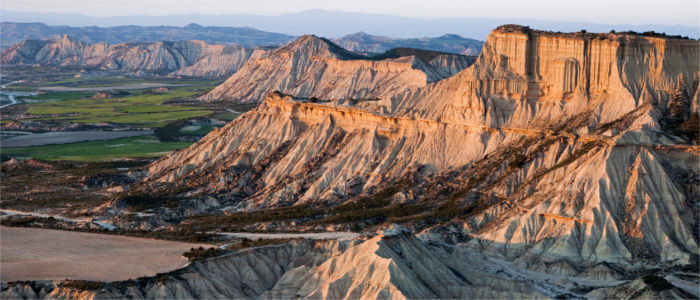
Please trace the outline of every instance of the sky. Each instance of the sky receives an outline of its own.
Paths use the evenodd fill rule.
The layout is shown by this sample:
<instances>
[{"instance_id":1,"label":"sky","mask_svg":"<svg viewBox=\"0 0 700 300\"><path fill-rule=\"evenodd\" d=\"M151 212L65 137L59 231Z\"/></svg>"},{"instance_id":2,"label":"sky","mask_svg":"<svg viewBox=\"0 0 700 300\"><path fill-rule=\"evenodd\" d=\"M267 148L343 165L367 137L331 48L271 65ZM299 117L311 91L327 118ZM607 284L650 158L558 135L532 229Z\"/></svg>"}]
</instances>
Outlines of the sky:
<instances>
[{"instance_id":1,"label":"sky","mask_svg":"<svg viewBox=\"0 0 700 300\"><path fill-rule=\"evenodd\" d=\"M607 24L652 24L700 26L700 0L505 0L322 0L81 0L2 0L0 8L4 10L28 12L49 12L83 14L98 17L140 15L167 15L195 13L213 15L242 13L264 15L276 15L314 9L384 14L423 18L427 19L461 17L503 18L537 19L541 20L593 22Z\"/></svg>"}]
</instances>

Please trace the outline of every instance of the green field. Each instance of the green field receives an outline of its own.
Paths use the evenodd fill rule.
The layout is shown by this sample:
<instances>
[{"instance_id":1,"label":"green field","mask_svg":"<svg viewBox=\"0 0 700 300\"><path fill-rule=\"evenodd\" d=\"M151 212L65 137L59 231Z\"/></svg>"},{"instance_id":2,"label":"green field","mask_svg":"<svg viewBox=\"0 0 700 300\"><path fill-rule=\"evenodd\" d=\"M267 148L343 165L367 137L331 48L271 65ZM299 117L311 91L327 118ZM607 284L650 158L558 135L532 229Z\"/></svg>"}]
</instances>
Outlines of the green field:
<instances>
[{"instance_id":1,"label":"green field","mask_svg":"<svg viewBox=\"0 0 700 300\"><path fill-rule=\"evenodd\" d=\"M147 127L156 127L164 125L169 121L199 117L211 114L212 111L204 108L162 105L164 101L192 96L202 93L197 91L175 90L159 93L145 93L124 97L118 97L106 99L93 99L89 98L77 99L66 96L67 100L50 102L30 103L24 120L41 121L61 121L75 123L98 123L102 122L122 124L136 124ZM76 97L85 95L67 92ZM52 95L61 93L48 93Z\"/></svg>"},{"instance_id":2,"label":"green field","mask_svg":"<svg viewBox=\"0 0 700 300\"><path fill-rule=\"evenodd\" d=\"M136 137L121 138L104 141L96 141L44 146L16 148L1 148L0 153L15 156L27 158L34 158L46 160L64 160L87 161L108 161L114 159L130 157L155 157L160 156L167 152L175 150L189 146L192 143L184 142L161 142L153 136L140 136Z\"/></svg>"}]
</instances>

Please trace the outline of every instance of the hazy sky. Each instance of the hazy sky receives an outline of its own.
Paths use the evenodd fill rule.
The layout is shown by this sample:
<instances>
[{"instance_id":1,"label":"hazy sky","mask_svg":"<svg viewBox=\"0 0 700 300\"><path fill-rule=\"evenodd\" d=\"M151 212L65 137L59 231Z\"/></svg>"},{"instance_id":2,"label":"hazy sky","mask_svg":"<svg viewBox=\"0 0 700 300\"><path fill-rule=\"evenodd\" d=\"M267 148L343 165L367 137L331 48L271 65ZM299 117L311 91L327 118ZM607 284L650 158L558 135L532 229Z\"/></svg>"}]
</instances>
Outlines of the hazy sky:
<instances>
[{"instance_id":1,"label":"hazy sky","mask_svg":"<svg viewBox=\"0 0 700 300\"><path fill-rule=\"evenodd\" d=\"M93 16L164 15L197 13L204 14L232 14L241 13L275 15L311 9L336 10L343 11L388 14L424 18L463 17L508 18L578 21L612 24L628 23L700 26L700 0L502 0L481 0L477 1L455 0L290 0L2 0L1 9L6 10L32 12L54 12L84 14Z\"/></svg>"}]
</instances>

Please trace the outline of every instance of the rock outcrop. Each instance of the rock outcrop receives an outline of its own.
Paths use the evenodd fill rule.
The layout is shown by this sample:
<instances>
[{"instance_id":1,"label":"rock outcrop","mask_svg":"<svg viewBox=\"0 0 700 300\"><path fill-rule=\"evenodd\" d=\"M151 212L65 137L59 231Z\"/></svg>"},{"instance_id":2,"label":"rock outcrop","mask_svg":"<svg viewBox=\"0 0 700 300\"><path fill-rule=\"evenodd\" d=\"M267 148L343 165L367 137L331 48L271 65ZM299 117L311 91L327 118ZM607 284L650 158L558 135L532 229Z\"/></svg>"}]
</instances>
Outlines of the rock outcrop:
<instances>
[{"instance_id":1,"label":"rock outcrop","mask_svg":"<svg viewBox=\"0 0 700 300\"><path fill-rule=\"evenodd\" d=\"M478 241L488 241L491 248L536 269L537 263L563 260L577 264L606 263L622 264L691 264L698 255L700 172L698 163L700 148L679 137L674 126L698 110L698 82L700 75L700 45L699 41L621 34L559 34L510 25L493 30L475 64L456 75L421 88L415 88L374 101L314 101L273 93L260 106L187 148L160 159L150 167L146 185L150 190L167 183L187 187L189 197L217 197L224 208L247 210L294 205L323 205L374 200L370 211L344 212L348 218L333 217L346 223L374 224L383 220L410 223L427 234L446 226L454 229L448 235L475 237L470 243L479 248ZM295 56L286 49L293 61L314 61L307 56ZM255 68L251 61L244 68Z\"/></svg>"},{"instance_id":2,"label":"rock outcrop","mask_svg":"<svg viewBox=\"0 0 700 300\"><path fill-rule=\"evenodd\" d=\"M307 35L288 45L272 51L267 55L259 59L253 59L248 62L236 73L209 93L200 98L206 101L231 101L239 103L255 103L262 102L267 94L273 91L277 91L299 97L339 100L344 99L375 99L399 93L408 89L422 87L428 83L440 80L453 75L473 63L474 57L411 49L401 52L388 52L373 58L348 51L323 38ZM430 53L430 60L423 60L415 53L426 54Z\"/></svg>"},{"instance_id":3,"label":"rock outcrop","mask_svg":"<svg viewBox=\"0 0 700 300\"><path fill-rule=\"evenodd\" d=\"M262 56L266 50L258 49L248 49L238 46L213 45L200 41L159 42L155 43L125 43L113 45L105 43L87 44L71 37L66 36L56 40L27 40L13 46L2 53L1 62L5 64L16 64L50 66L57 66L106 72L133 73L163 75L183 75L197 77L204 77L221 78L232 74L240 68L248 59Z\"/></svg>"}]
</instances>

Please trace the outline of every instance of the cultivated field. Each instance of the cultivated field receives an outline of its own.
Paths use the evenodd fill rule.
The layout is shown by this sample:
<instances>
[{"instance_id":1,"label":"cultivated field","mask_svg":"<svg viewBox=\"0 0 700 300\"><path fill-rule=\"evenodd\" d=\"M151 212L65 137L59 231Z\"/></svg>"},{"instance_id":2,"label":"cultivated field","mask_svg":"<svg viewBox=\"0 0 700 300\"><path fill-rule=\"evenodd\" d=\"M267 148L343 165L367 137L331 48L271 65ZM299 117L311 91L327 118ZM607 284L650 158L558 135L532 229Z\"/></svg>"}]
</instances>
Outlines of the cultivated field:
<instances>
[{"instance_id":1,"label":"cultivated field","mask_svg":"<svg viewBox=\"0 0 700 300\"><path fill-rule=\"evenodd\" d=\"M114 281L153 275L182 267L187 261L180 255L193 247L199 247L199 244L193 244L122 236L97 234L30 228L21 228L0 226L0 234L2 238L0 245L0 278L2 282L22 280L46 280L75 279L102 281Z\"/></svg>"}]
</instances>

